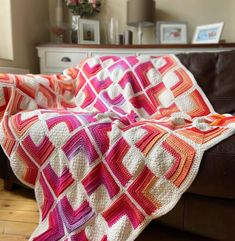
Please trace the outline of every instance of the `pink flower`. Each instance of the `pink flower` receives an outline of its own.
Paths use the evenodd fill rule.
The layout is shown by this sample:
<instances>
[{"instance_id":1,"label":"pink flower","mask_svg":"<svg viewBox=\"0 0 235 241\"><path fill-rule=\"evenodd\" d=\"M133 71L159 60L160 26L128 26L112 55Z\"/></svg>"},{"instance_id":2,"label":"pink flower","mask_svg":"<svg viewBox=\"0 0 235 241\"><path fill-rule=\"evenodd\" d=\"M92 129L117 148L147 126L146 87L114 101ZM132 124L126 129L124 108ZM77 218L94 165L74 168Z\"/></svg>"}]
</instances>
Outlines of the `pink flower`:
<instances>
[{"instance_id":1,"label":"pink flower","mask_svg":"<svg viewBox=\"0 0 235 241\"><path fill-rule=\"evenodd\" d=\"M101 1L99 0L63 0L67 3L66 4L70 10L74 15L87 16L91 16L98 12L100 12Z\"/></svg>"},{"instance_id":2,"label":"pink flower","mask_svg":"<svg viewBox=\"0 0 235 241\"><path fill-rule=\"evenodd\" d=\"M93 8L96 8L97 6L97 1L95 0L89 0L89 3L91 3Z\"/></svg>"},{"instance_id":3,"label":"pink flower","mask_svg":"<svg viewBox=\"0 0 235 241\"><path fill-rule=\"evenodd\" d=\"M69 5L77 5L83 2L80 0L66 0L66 4Z\"/></svg>"}]
</instances>

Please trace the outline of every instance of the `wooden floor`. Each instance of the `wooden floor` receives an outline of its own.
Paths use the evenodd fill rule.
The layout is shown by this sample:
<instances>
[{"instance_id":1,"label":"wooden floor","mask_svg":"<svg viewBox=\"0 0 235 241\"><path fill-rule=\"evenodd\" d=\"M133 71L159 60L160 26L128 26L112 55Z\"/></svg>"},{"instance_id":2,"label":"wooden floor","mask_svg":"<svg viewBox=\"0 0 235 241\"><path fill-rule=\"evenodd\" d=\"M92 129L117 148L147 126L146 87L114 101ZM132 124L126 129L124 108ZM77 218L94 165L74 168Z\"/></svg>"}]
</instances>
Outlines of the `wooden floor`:
<instances>
[{"instance_id":1,"label":"wooden floor","mask_svg":"<svg viewBox=\"0 0 235 241\"><path fill-rule=\"evenodd\" d=\"M3 186L3 182L0 178L0 241L27 241L37 225L39 215L38 210L34 196L33 191L17 186L14 190L10 191L4 190ZM180 241L184 240L191 241L212 241L211 239L203 238L198 238L198 236L194 236L190 235L185 232L177 231L173 229L170 229L160 225L153 222L151 226L150 224L137 239L136 241L153 241L157 240L164 241Z\"/></svg>"},{"instance_id":2,"label":"wooden floor","mask_svg":"<svg viewBox=\"0 0 235 241\"><path fill-rule=\"evenodd\" d=\"M31 234L37 226L38 218L39 214L35 199L32 190L28 190L17 186L14 190L10 191L6 191L3 187L3 182L0 178L0 241L24 241L28 240Z\"/></svg>"}]
</instances>

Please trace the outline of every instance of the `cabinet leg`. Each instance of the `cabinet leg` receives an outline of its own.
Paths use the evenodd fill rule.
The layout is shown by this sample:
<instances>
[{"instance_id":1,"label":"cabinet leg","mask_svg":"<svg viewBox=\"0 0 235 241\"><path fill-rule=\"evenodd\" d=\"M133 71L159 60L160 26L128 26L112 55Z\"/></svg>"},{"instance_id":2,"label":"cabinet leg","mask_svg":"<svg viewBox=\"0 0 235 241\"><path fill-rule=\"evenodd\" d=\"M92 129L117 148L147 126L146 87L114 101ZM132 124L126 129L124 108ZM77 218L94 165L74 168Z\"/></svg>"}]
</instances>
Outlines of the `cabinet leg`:
<instances>
[{"instance_id":1,"label":"cabinet leg","mask_svg":"<svg viewBox=\"0 0 235 241\"><path fill-rule=\"evenodd\" d=\"M14 184L12 180L6 179L4 179L4 189L9 191L13 189Z\"/></svg>"}]
</instances>

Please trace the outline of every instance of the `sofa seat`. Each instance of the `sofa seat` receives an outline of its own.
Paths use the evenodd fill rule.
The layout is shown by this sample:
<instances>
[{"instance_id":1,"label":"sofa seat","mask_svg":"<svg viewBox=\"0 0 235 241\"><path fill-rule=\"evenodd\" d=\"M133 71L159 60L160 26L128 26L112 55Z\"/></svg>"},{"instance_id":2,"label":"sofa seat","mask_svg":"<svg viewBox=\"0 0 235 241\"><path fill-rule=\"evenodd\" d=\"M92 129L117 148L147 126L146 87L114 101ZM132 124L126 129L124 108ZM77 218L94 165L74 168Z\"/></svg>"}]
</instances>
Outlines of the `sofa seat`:
<instances>
[{"instance_id":1,"label":"sofa seat","mask_svg":"<svg viewBox=\"0 0 235 241\"><path fill-rule=\"evenodd\" d=\"M191 233L187 232L183 232L173 228L170 228L164 225L154 222L153 222L149 224L149 225L140 235L136 240L137 241L218 241L218 240L207 238L199 235L195 235Z\"/></svg>"},{"instance_id":2,"label":"sofa seat","mask_svg":"<svg viewBox=\"0 0 235 241\"><path fill-rule=\"evenodd\" d=\"M212 197L222 198L235 199L235 185L234 187L235 181L235 135L234 135L226 139L207 151L206 151L202 160L199 172L196 178L191 186L188 191L189 193Z\"/></svg>"},{"instance_id":3,"label":"sofa seat","mask_svg":"<svg viewBox=\"0 0 235 241\"><path fill-rule=\"evenodd\" d=\"M205 237L221 241L234 241L235 239L234 231L235 217L235 202L233 199L215 198L198 195L187 193L185 193L179 202L172 211L156 220L156 222L167 225L180 230L185 231ZM190 241L186 239L182 239L182 241Z\"/></svg>"}]
</instances>

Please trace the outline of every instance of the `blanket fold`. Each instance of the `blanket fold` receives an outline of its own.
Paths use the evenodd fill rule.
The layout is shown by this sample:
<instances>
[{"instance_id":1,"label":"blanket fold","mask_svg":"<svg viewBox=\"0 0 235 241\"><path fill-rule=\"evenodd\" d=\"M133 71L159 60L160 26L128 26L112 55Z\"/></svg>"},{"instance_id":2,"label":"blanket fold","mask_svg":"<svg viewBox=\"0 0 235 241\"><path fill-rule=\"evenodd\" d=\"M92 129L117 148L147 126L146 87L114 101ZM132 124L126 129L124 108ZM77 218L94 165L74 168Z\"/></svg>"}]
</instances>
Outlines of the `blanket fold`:
<instances>
[{"instance_id":1,"label":"blanket fold","mask_svg":"<svg viewBox=\"0 0 235 241\"><path fill-rule=\"evenodd\" d=\"M117 241L134 240L152 219L156 218L170 211L195 178L204 152L222 140L235 133L235 117L230 115L221 115L216 113L191 73L172 54L160 57L140 56L121 57L111 56L89 58L73 68L65 70L63 74L51 75L20 75L0 74L0 143L9 158L13 171L22 182L34 189L40 213L39 225L29 240L38 241Z\"/></svg>"}]
</instances>

